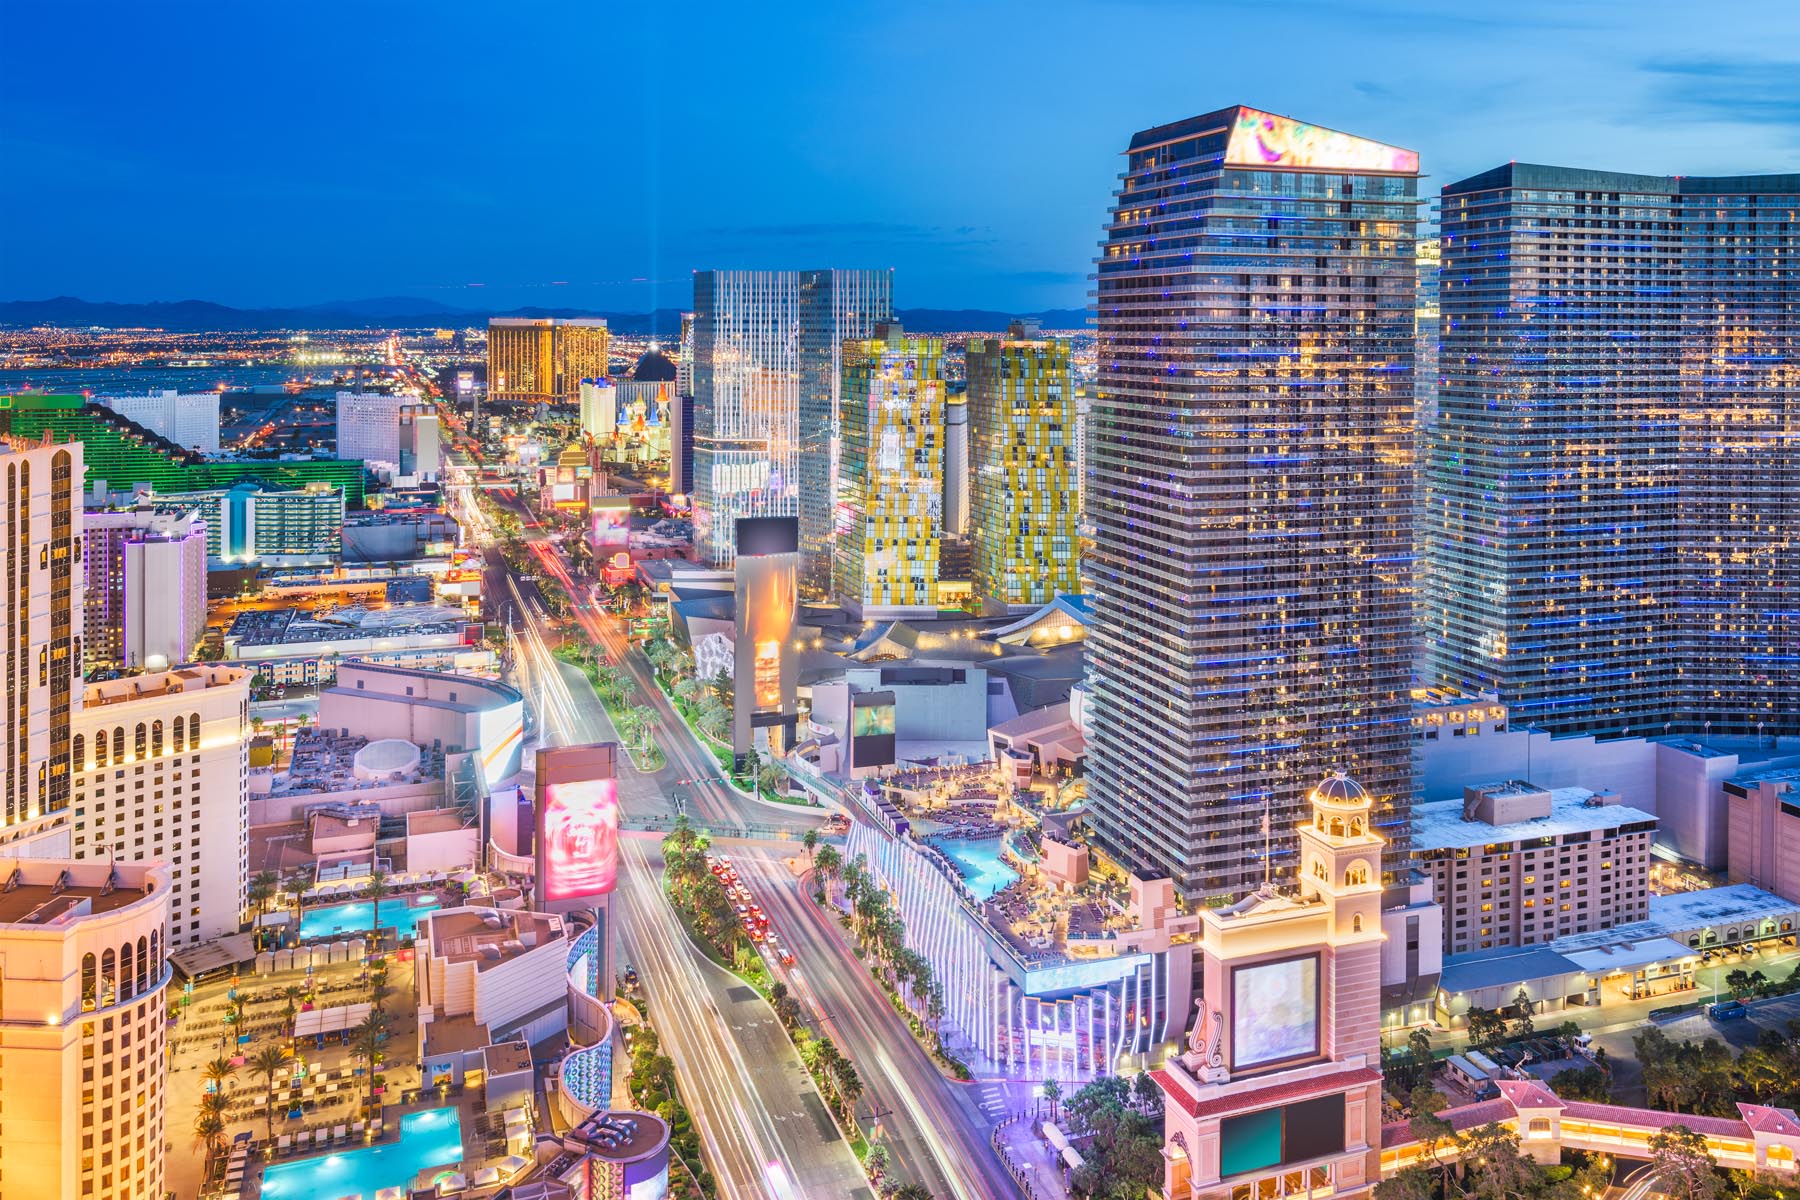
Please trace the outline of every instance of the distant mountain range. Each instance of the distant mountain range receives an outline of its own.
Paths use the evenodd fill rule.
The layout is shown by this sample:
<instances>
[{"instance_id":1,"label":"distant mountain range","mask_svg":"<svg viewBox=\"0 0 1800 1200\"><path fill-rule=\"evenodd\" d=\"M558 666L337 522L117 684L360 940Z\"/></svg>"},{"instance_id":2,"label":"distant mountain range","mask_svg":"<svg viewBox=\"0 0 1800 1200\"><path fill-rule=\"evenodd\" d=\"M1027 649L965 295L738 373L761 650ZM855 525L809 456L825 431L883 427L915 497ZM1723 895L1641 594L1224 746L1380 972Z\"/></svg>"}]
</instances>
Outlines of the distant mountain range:
<instances>
[{"instance_id":1,"label":"distant mountain range","mask_svg":"<svg viewBox=\"0 0 1800 1200\"><path fill-rule=\"evenodd\" d=\"M396 329L480 325L490 316L531 317L603 317L618 333L674 335L679 331L681 310L666 308L647 313L616 313L567 308L519 308L496 312L461 309L417 297L390 297L337 301L303 307L246 309L197 300L135 304L92 302L70 296L40 300L0 302L0 326L40 326L162 329L173 332L378 329ZM1004 330L1009 321L1021 317L1037 319L1047 329L1078 329L1090 323L1086 309L1056 309L1029 314L970 309L901 309L895 315L906 328L921 332L956 333Z\"/></svg>"}]
</instances>

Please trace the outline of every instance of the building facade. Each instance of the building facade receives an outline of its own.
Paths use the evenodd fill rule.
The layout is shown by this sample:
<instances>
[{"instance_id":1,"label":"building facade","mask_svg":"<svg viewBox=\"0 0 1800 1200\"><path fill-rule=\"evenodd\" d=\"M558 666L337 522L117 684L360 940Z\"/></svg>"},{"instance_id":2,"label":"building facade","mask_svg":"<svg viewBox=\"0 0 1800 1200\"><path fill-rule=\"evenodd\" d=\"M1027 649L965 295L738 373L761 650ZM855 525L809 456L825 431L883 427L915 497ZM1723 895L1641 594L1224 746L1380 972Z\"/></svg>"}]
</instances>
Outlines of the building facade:
<instances>
[{"instance_id":1,"label":"building facade","mask_svg":"<svg viewBox=\"0 0 1800 1200\"><path fill-rule=\"evenodd\" d=\"M1395 869L1409 801L1410 568L1417 154L1241 106L1146 130L1133 137L1098 263L1098 373L1088 432L1089 477L1085 500L1094 538L1086 565L1096 608L1087 646L1092 714L1087 771L1090 819L1103 847L1124 863L1167 870L1186 899L1236 895L1265 877L1265 820L1272 821L1275 871L1292 864L1304 791L1295 781L1347 769L1371 791Z\"/></svg>"},{"instance_id":2,"label":"building facade","mask_svg":"<svg viewBox=\"0 0 1800 1200\"><path fill-rule=\"evenodd\" d=\"M428 482L437 480L441 466L439 414L433 404L406 404L399 410L396 451L397 475L403 480L413 482Z\"/></svg>"},{"instance_id":3,"label":"building facade","mask_svg":"<svg viewBox=\"0 0 1800 1200\"><path fill-rule=\"evenodd\" d=\"M799 273L779 271L699 271L694 278L694 437L692 489L696 544L702 560L717 566L730 566L735 554L734 535L738 518L798 515L799 406Z\"/></svg>"},{"instance_id":4,"label":"building facade","mask_svg":"<svg viewBox=\"0 0 1800 1200\"><path fill-rule=\"evenodd\" d=\"M99 403L155 434L187 449L210 454L220 453L219 416L220 396L219 392L181 393L171 390L161 390L143 395L102 395L95 398Z\"/></svg>"},{"instance_id":5,"label":"building facade","mask_svg":"<svg viewBox=\"0 0 1800 1200\"><path fill-rule=\"evenodd\" d=\"M85 515L84 557L86 578L84 664L87 669L102 666L143 667L155 657L170 665L189 662L205 630L206 612L207 527L197 510L141 507L132 510L91 512Z\"/></svg>"},{"instance_id":6,"label":"building facade","mask_svg":"<svg viewBox=\"0 0 1800 1200\"><path fill-rule=\"evenodd\" d=\"M79 395L22 393L0 395L0 434L37 441L48 435L58 442L80 442L86 470L85 490L127 497L138 488L170 493L229 487L246 480L260 480L271 486L293 488L324 481L341 490L349 507L361 507L364 499L364 474L362 462L333 459L254 459L223 461L209 459L155 435L100 404L90 403Z\"/></svg>"},{"instance_id":7,"label":"building facade","mask_svg":"<svg viewBox=\"0 0 1800 1200\"><path fill-rule=\"evenodd\" d=\"M410 398L402 394L384 393L361 393L340 391L336 393L334 405L337 453L340 458L366 460L393 465L399 461L399 429L401 409L410 403Z\"/></svg>"},{"instance_id":8,"label":"building facade","mask_svg":"<svg viewBox=\"0 0 1800 1200\"><path fill-rule=\"evenodd\" d=\"M80 708L84 630L82 554L83 520L83 446L0 437L0 634L4 635L0 738L0 854L29 853L28 845L66 824L71 793L70 762L72 727Z\"/></svg>"},{"instance_id":9,"label":"building facade","mask_svg":"<svg viewBox=\"0 0 1800 1200\"><path fill-rule=\"evenodd\" d=\"M842 498L840 482L843 439L842 391L843 347L849 341L871 338L879 325L892 320L892 270L802 270L798 280L801 376L799 403L799 511L802 561L801 582L808 595L822 596L828 586L832 563L832 541L838 532Z\"/></svg>"},{"instance_id":10,"label":"building facade","mask_svg":"<svg viewBox=\"0 0 1800 1200\"><path fill-rule=\"evenodd\" d=\"M1648 871L1658 822L1655 815L1617 802L1619 797L1580 788L1549 789L1514 780L1465 788L1465 799L1415 805L1412 853L1420 872L1432 880L1435 898L1442 907L1445 954L1551 942L1560 937L1644 921L1649 912Z\"/></svg>"},{"instance_id":11,"label":"building facade","mask_svg":"<svg viewBox=\"0 0 1800 1200\"><path fill-rule=\"evenodd\" d=\"M1034 336L1035 330L1015 324L1004 339L973 339L967 346L968 393L974 592L986 612L1028 612L1050 602L1057 594L1079 592L1079 482L1075 443L1075 396L1069 373L1070 347L1065 340Z\"/></svg>"},{"instance_id":12,"label":"building facade","mask_svg":"<svg viewBox=\"0 0 1800 1200\"><path fill-rule=\"evenodd\" d=\"M330 562L341 554L344 517L344 492L327 482L316 482L292 489L273 488L256 480L246 480L231 487L192 492L154 493L149 498L158 506L196 509L204 526L208 559L223 563L270 562L297 565Z\"/></svg>"},{"instance_id":13,"label":"building facade","mask_svg":"<svg viewBox=\"0 0 1800 1200\"><path fill-rule=\"evenodd\" d=\"M0 1194L59 1200L161 1200L165 1195L165 1145L188 1132L167 1129L166 1040L169 969L164 933L171 916L172 890L161 864L26 860L6 864L8 882L0 900L0 956L5 962L5 988L0 991L0 1019L6 1026L5 1054L0 1066L0 1109L5 1113L5 1137L0 1140Z\"/></svg>"},{"instance_id":14,"label":"building facade","mask_svg":"<svg viewBox=\"0 0 1800 1200\"><path fill-rule=\"evenodd\" d=\"M885 325L871 338L844 344L842 373L843 452L840 485L843 531L836 537L832 565L832 592L855 614L866 616L933 615L936 611L943 494L944 444L943 342L941 338L907 335L896 325Z\"/></svg>"},{"instance_id":15,"label":"building facade","mask_svg":"<svg viewBox=\"0 0 1800 1200\"><path fill-rule=\"evenodd\" d=\"M203 665L86 685L73 741L75 788L71 815L72 857L79 860L162 863L170 885L169 947L171 951L237 932L244 917L248 874L248 807L249 669Z\"/></svg>"},{"instance_id":16,"label":"building facade","mask_svg":"<svg viewBox=\"0 0 1800 1200\"><path fill-rule=\"evenodd\" d=\"M610 334L604 318L490 318L488 328L488 396L491 401L516 403L577 404L580 380L606 377L609 367Z\"/></svg>"},{"instance_id":17,"label":"building facade","mask_svg":"<svg viewBox=\"0 0 1800 1200\"><path fill-rule=\"evenodd\" d=\"M1800 319L1792 303L1800 229L1794 218L1800 175L1705 179L1638 175L1513 163L1443 188L1442 379L1425 467L1425 586L1422 631L1431 683L1497 694L1518 722L1560 733L1800 731L1800 555L1794 551L1800 524L1800 458L1792 450L1800 413L1790 358Z\"/></svg>"}]
</instances>

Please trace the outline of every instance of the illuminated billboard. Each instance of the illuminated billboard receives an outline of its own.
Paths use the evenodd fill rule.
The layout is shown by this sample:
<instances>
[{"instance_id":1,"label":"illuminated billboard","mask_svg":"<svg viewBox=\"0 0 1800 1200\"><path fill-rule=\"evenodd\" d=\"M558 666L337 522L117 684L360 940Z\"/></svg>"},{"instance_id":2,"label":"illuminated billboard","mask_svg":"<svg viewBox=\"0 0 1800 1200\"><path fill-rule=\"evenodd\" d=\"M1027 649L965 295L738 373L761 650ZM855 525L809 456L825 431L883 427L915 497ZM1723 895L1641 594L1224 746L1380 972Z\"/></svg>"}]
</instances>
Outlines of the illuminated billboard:
<instances>
[{"instance_id":1,"label":"illuminated billboard","mask_svg":"<svg viewBox=\"0 0 1800 1200\"><path fill-rule=\"evenodd\" d=\"M623 547L628 544L631 512L630 503L627 499L607 499L595 503L592 509L593 544L597 548Z\"/></svg>"},{"instance_id":2,"label":"illuminated billboard","mask_svg":"<svg viewBox=\"0 0 1800 1200\"><path fill-rule=\"evenodd\" d=\"M542 892L548 901L578 900L612 893L617 883L619 822L616 780L610 779L550 783L544 788L543 841L542 857L546 871Z\"/></svg>"},{"instance_id":3,"label":"illuminated billboard","mask_svg":"<svg viewBox=\"0 0 1800 1200\"><path fill-rule=\"evenodd\" d=\"M754 648L754 702L758 711L779 710L781 703L781 642L777 639L764 639L756 641Z\"/></svg>"},{"instance_id":4,"label":"illuminated billboard","mask_svg":"<svg viewBox=\"0 0 1800 1200\"><path fill-rule=\"evenodd\" d=\"M618 874L620 810L615 775L615 745L607 743L540 749L537 756L535 797L536 821L536 894L541 911L561 912L593 906L616 888Z\"/></svg>"},{"instance_id":5,"label":"illuminated billboard","mask_svg":"<svg viewBox=\"0 0 1800 1200\"><path fill-rule=\"evenodd\" d=\"M797 518L791 517L738 519L734 528L737 552L734 574L733 676L740 684L734 691L732 747L740 756L752 749L757 729L769 729L770 749L792 745L793 723L797 711L795 662L789 650L797 607L796 576L798 556ZM775 727L783 731L777 741Z\"/></svg>"},{"instance_id":6,"label":"illuminated billboard","mask_svg":"<svg viewBox=\"0 0 1800 1200\"><path fill-rule=\"evenodd\" d=\"M1319 975L1317 954L1238 967L1232 971L1232 1071L1241 1071L1290 1063L1317 1057L1321 1052L1319 1009Z\"/></svg>"},{"instance_id":7,"label":"illuminated billboard","mask_svg":"<svg viewBox=\"0 0 1800 1200\"><path fill-rule=\"evenodd\" d=\"M1241 108L1231 133L1225 156L1225 165L1404 173L1416 173L1420 166L1418 153L1257 110Z\"/></svg>"},{"instance_id":8,"label":"illuminated billboard","mask_svg":"<svg viewBox=\"0 0 1800 1200\"><path fill-rule=\"evenodd\" d=\"M895 694L891 691L861 693L852 697L850 756L852 769L862 769L892 765L896 756Z\"/></svg>"}]
</instances>

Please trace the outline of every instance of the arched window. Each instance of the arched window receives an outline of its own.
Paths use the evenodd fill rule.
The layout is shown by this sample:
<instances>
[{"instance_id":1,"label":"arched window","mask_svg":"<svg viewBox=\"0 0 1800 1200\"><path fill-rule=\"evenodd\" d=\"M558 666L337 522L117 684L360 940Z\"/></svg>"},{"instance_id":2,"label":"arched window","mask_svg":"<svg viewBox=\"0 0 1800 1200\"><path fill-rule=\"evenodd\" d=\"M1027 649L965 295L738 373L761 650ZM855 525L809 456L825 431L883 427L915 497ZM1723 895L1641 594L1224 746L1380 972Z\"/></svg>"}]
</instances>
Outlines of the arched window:
<instances>
[{"instance_id":1,"label":"arched window","mask_svg":"<svg viewBox=\"0 0 1800 1200\"><path fill-rule=\"evenodd\" d=\"M1353 914L1352 925L1352 933L1359 933L1363 931L1363 916L1359 913Z\"/></svg>"},{"instance_id":2,"label":"arched window","mask_svg":"<svg viewBox=\"0 0 1800 1200\"><path fill-rule=\"evenodd\" d=\"M192 712L189 717L190 739L191 749L200 750L201 734L201 722L199 712Z\"/></svg>"},{"instance_id":3,"label":"arched window","mask_svg":"<svg viewBox=\"0 0 1800 1200\"><path fill-rule=\"evenodd\" d=\"M1349 829L1350 836L1355 837L1360 837L1363 833L1363 824L1360 818L1352 818L1350 822Z\"/></svg>"},{"instance_id":4,"label":"arched window","mask_svg":"<svg viewBox=\"0 0 1800 1200\"><path fill-rule=\"evenodd\" d=\"M107 948L103 954L101 962L100 983L98 1001L99 1006L104 1007L112 1005L116 1001L117 977L117 962L115 952L112 948Z\"/></svg>"},{"instance_id":5,"label":"arched window","mask_svg":"<svg viewBox=\"0 0 1800 1200\"><path fill-rule=\"evenodd\" d=\"M148 950L149 946L147 937L140 936L137 943L137 958L136 989L138 993L144 992L152 976L150 969Z\"/></svg>"},{"instance_id":6,"label":"arched window","mask_svg":"<svg viewBox=\"0 0 1800 1200\"><path fill-rule=\"evenodd\" d=\"M162 720L158 719L152 722L151 731L151 755L160 757L164 751L164 726Z\"/></svg>"},{"instance_id":7,"label":"arched window","mask_svg":"<svg viewBox=\"0 0 1800 1200\"><path fill-rule=\"evenodd\" d=\"M147 733L147 726L143 721L136 724L134 743L134 754L135 760L141 760L146 757L148 740Z\"/></svg>"},{"instance_id":8,"label":"arched window","mask_svg":"<svg viewBox=\"0 0 1800 1200\"><path fill-rule=\"evenodd\" d=\"M136 984L134 951L132 943L128 941L122 946L120 954L119 983L120 998L126 1000L133 998L137 993Z\"/></svg>"},{"instance_id":9,"label":"arched window","mask_svg":"<svg viewBox=\"0 0 1800 1200\"><path fill-rule=\"evenodd\" d=\"M1359 860L1347 869L1344 882L1348 886L1359 886L1369 883L1369 868L1367 864Z\"/></svg>"},{"instance_id":10,"label":"arched window","mask_svg":"<svg viewBox=\"0 0 1800 1200\"><path fill-rule=\"evenodd\" d=\"M82 962L82 999L84 1011L91 1011L95 1006L97 982L97 968L95 955L91 952L84 954Z\"/></svg>"},{"instance_id":11,"label":"arched window","mask_svg":"<svg viewBox=\"0 0 1800 1200\"><path fill-rule=\"evenodd\" d=\"M1529 1120L1527 1131L1528 1136L1548 1136L1551 1131L1551 1123L1548 1118L1536 1117Z\"/></svg>"},{"instance_id":12,"label":"arched window","mask_svg":"<svg viewBox=\"0 0 1800 1200\"><path fill-rule=\"evenodd\" d=\"M177 714L172 723L172 748L174 752L179 753L185 749L185 718Z\"/></svg>"},{"instance_id":13,"label":"arched window","mask_svg":"<svg viewBox=\"0 0 1800 1200\"><path fill-rule=\"evenodd\" d=\"M72 769L76 772L85 771L87 767L86 758L86 744L85 735L75 734L72 741Z\"/></svg>"},{"instance_id":14,"label":"arched window","mask_svg":"<svg viewBox=\"0 0 1800 1200\"><path fill-rule=\"evenodd\" d=\"M1342 837L1344 833L1344 826L1341 818L1333 818L1330 825L1330 832L1332 836Z\"/></svg>"},{"instance_id":15,"label":"arched window","mask_svg":"<svg viewBox=\"0 0 1800 1200\"><path fill-rule=\"evenodd\" d=\"M95 760L95 767L104 767L108 765L108 733L104 730L98 730L94 738Z\"/></svg>"},{"instance_id":16,"label":"arched window","mask_svg":"<svg viewBox=\"0 0 1800 1200\"><path fill-rule=\"evenodd\" d=\"M115 727L113 738L113 758L115 764L122 764L125 760L126 746L125 728L121 725Z\"/></svg>"},{"instance_id":17,"label":"arched window","mask_svg":"<svg viewBox=\"0 0 1800 1200\"><path fill-rule=\"evenodd\" d=\"M160 930L152 931L150 943L152 959L156 966L157 974L160 975L163 964L163 958L160 934Z\"/></svg>"}]
</instances>

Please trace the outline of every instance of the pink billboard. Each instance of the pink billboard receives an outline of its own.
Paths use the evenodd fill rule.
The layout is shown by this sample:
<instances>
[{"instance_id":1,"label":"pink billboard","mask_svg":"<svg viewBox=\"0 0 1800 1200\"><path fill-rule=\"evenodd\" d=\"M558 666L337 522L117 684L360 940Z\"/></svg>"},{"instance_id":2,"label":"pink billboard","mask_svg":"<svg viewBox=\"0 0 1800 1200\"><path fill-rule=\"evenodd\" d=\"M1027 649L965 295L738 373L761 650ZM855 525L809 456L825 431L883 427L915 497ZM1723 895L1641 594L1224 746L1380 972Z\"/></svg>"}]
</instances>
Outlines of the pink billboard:
<instances>
[{"instance_id":1,"label":"pink billboard","mask_svg":"<svg viewBox=\"0 0 1800 1200\"><path fill-rule=\"evenodd\" d=\"M540 835L541 893L547 902L577 900L611 894L617 883L619 848L619 808L614 778L550 782L544 786Z\"/></svg>"}]
</instances>

